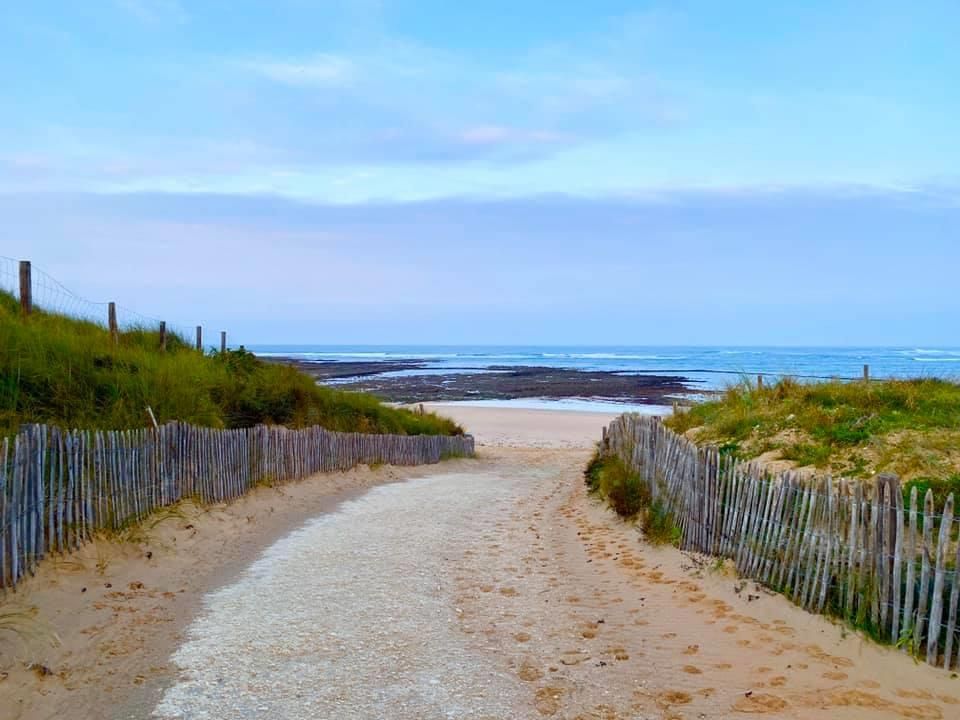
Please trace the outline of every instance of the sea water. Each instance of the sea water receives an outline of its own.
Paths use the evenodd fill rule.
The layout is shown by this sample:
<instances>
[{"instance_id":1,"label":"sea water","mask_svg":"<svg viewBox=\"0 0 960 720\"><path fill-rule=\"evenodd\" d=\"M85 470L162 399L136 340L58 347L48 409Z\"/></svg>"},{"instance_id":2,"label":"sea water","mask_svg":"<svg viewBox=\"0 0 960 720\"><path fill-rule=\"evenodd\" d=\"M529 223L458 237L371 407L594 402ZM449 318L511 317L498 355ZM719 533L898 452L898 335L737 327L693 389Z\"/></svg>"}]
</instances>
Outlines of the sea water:
<instances>
[{"instance_id":1,"label":"sea water","mask_svg":"<svg viewBox=\"0 0 960 720\"><path fill-rule=\"evenodd\" d=\"M307 361L368 361L423 360L426 368L396 372L406 374L489 371L498 367L533 366L643 374L679 375L688 379L695 388L720 389L745 377L752 378L761 373L772 378L788 376L804 379L857 378L862 376L863 365L869 365L872 378L934 377L949 379L960 379L960 348L856 347L718 347L678 346L674 347L614 346L414 346L254 345L249 348L262 356L287 356Z\"/></svg>"}]
</instances>

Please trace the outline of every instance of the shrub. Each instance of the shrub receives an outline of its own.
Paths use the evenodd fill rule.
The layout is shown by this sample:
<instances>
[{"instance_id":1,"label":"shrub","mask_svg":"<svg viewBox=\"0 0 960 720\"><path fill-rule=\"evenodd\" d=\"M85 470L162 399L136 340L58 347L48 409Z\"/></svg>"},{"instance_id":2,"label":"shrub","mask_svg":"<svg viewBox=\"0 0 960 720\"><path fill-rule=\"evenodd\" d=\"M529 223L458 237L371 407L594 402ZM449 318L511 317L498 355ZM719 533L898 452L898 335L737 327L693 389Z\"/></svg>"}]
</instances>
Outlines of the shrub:
<instances>
[{"instance_id":1,"label":"shrub","mask_svg":"<svg viewBox=\"0 0 960 720\"><path fill-rule=\"evenodd\" d=\"M636 472L632 471L619 456L601 456L598 451L590 460L584 472L585 482L591 492L595 492L605 498L618 514L626 518L632 518L639 515L641 524L647 538L651 543L658 544L666 543L677 544L680 539L680 531L673 517L660 502L653 502L649 488Z\"/></svg>"},{"instance_id":2,"label":"shrub","mask_svg":"<svg viewBox=\"0 0 960 720\"><path fill-rule=\"evenodd\" d=\"M594 453L587 465L584 471L584 480L590 492L596 492L600 486L600 481L604 463L603 459L598 448Z\"/></svg>"},{"instance_id":3,"label":"shrub","mask_svg":"<svg viewBox=\"0 0 960 720\"><path fill-rule=\"evenodd\" d=\"M592 492L596 492L608 500L617 513L625 517L632 517L649 504L650 497L648 489L637 474L630 469L623 460L616 456L601 456L597 452L589 463L584 473L586 483Z\"/></svg>"},{"instance_id":4,"label":"shrub","mask_svg":"<svg viewBox=\"0 0 960 720\"><path fill-rule=\"evenodd\" d=\"M679 545L681 539L681 532L675 521L674 517L660 501L655 501L649 506L644 514L642 525L647 540L656 545L664 544Z\"/></svg>"},{"instance_id":5,"label":"shrub","mask_svg":"<svg viewBox=\"0 0 960 720\"><path fill-rule=\"evenodd\" d=\"M909 508L910 497L912 488L917 487L918 505L922 510L924 497L928 490L933 490L934 508L942 508L948 496L953 493L955 503L960 502L960 474L954 474L944 478L935 478L925 477L917 478L903 484L902 491L905 507Z\"/></svg>"}]
</instances>

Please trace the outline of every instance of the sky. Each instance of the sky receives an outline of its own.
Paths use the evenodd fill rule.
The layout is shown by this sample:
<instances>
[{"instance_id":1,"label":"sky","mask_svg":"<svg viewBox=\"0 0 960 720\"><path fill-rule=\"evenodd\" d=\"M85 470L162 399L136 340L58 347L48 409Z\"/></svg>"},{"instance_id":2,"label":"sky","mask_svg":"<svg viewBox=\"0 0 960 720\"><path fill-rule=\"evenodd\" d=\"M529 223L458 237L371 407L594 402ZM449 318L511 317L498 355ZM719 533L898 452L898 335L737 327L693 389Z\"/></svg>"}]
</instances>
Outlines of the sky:
<instances>
[{"instance_id":1,"label":"sky","mask_svg":"<svg viewBox=\"0 0 960 720\"><path fill-rule=\"evenodd\" d=\"M85 298L108 300L175 323L228 329L232 339L248 343L335 343L959 345L953 319L960 308L955 272L960 265L960 46L955 42L960 6L955 0L777 3L737 0L452 3L438 0L88 0L37 0L0 7L0 256L27 259Z\"/></svg>"}]
</instances>

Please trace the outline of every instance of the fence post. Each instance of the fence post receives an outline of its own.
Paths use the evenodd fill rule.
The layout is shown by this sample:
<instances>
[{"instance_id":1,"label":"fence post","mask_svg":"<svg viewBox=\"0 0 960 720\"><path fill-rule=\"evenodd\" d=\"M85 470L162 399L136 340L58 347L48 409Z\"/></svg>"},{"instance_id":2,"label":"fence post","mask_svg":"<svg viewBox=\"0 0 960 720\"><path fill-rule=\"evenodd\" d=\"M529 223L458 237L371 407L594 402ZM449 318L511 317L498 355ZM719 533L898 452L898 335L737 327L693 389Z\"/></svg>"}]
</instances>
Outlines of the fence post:
<instances>
[{"instance_id":1,"label":"fence post","mask_svg":"<svg viewBox=\"0 0 960 720\"><path fill-rule=\"evenodd\" d=\"M220 336L220 350L221 354L225 354L227 347L227 343L226 338L227 334L226 331L221 331Z\"/></svg>"},{"instance_id":2,"label":"fence post","mask_svg":"<svg viewBox=\"0 0 960 720\"><path fill-rule=\"evenodd\" d=\"M165 321L160 321L159 326L159 340L160 350L165 352L166 348L167 338L166 323Z\"/></svg>"},{"instance_id":3,"label":"fence post","mask_svg":"<svg viewBox=\"0 0 960 720\"><path fill-rule=\"evenodd\" d=\"M118 343L118 329L116 313L116 306L115 302L109 302L108 307L108 324L111 338L114 343Z\"/></svg>"},{"instance_id":4,"label":"fence post","mask_svg":"<svg viewBox=\"0 0 960 720\"><path fill-rule=\"evenodd\" d=\"M21 312L26 317L32 313L32 295L31 262L27 260L21 260L19 263L19 281Z\"/></svg>"},{"instance_id":5,"label":"fence post","mask_svg":"<svg viewBox=\"0 0 960 720\"><path fill-rule=\"evenodd\" d=\"M762 374L758 374L757 379L757 388L758 390L762 390L764 386L763 376Z\"/></svg>"},{"instance_id":6,"label":"fence post","mask_svg":"<svg viewBox=\"0 0 960 720\"><path fill-rule=\"evenodd\" d=\"M870 375L869 366L868 364L864 364L863 369L863 377L864 381L869 381L870 379Z\"/></svg>"},{"instance_id":7,"label":"fence post","mask_svg":"<svg viewBox=\"0 0 960 720\"><path fill-rule=\"evenodd\" d=\"M198 325L196 328L196 350L202 351L203 347L202 342L202 327Z\"/></svg>"}]
</instances>

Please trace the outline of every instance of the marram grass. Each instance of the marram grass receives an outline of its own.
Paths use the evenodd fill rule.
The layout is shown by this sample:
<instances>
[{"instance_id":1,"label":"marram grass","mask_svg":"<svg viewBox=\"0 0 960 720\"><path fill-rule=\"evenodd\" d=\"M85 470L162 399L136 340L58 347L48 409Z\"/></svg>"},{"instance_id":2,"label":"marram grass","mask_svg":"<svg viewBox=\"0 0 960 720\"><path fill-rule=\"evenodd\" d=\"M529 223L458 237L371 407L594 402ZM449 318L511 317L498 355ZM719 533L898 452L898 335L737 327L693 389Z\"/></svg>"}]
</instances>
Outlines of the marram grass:
<instances>
[{"instance_id":1,"label":"marram grass","mask_svg":"<svg viewBox=\"0 0 960 720\"><path fill-rule=\"evenodd\" d=\"M893 471L906 480L927 478L942 482L960 472L960 384L941 379L920 379L860 382L833 382L803 383L786 379L762 388L746 380L729 388L715 400L698 404L666 420L666 425L698 442L719 444L722 450L749 459L768 452L767 458L788 460L797 467L809 466L838 475L867 478L881 471Z\"/></svg>"},{"instance_id":2,"label":"marram grass","mask_svg":"<svg viewBox=\"0 0 960 720\"><path fill-rule=\"evenodd\" d=\"M238 428L263 423L302 427L318 425L334 431L403 434L460 434L463 430L450 420L431 414L419 414L386 406L373 396L320 387L313 379L291 367L263 362L245 351L205 354L192 349L183 338L168 334L167 351L159 351L159 333L141 327L120 333L119 342L114 344L108 331L95 324L37 310L24 320L18 304L10 294L0 293L0 433L11 435L24 423L47 423L72 428L124 429L145 426L149 422L145 407L150 406L160 423L176 420L217 428Z\"/></svg>"}]
</instances>

